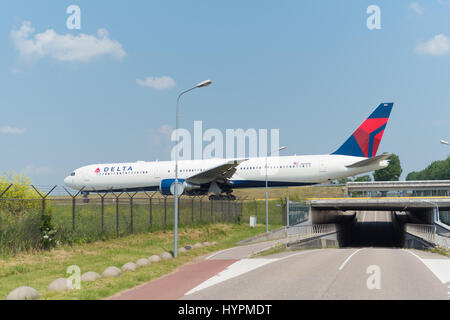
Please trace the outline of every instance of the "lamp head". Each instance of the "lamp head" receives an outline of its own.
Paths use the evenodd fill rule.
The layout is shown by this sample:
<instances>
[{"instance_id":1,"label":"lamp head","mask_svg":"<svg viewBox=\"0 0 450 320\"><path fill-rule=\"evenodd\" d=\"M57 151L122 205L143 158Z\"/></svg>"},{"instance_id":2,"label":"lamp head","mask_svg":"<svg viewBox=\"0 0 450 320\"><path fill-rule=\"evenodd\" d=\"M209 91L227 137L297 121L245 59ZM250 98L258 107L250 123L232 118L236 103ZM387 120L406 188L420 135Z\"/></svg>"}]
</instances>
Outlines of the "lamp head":
<instances>
[{"instance_id":1,"label":"lamp head","mask_svg":"<svg viewBox=\"0 0 450 320\"><path fill-rule=\"evenodd\" d=\"M210 80L207 80L203 81L196 85L197 88L205 87L210 85L213 82Z\"/></svg>"}]
</instances>

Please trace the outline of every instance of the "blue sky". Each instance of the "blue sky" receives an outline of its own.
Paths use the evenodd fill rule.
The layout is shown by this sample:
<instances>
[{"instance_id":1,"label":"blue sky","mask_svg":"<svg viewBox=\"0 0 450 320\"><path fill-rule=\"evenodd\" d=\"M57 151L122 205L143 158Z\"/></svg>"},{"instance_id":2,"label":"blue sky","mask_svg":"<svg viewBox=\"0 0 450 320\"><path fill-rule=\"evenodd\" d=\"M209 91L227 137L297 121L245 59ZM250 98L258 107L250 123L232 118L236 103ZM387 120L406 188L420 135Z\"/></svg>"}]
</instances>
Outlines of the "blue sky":
<instances>
[{"instance_id":1,"label":"blue sky","mask_svg":"<svg viewBox=\"0 0 450 320\"><path fill-rule=\"evenodd\" d=\"M381 101L395 103L379 152L393 152L399 155L404 171L403 177L410 171L422 169L432 161L447 157L449 150L438 142L442 138L450 138L450 0L419 1L69 1L48 1L5 1L0 4L0 104L1 108L0 139L3 152L0 162L0 171L26 172L36 184L61 184L64 177L74 168L93 163L143 160L170 159L168 133L174 125L176 96L181 91L205 79L212 79L212 86L185 95L182 101L181 126L192 130L194 120L202 120L204 129L249 128L280 128L280 144L288 147L282 154L324 154L334 152ZM381 7L381 30L368 30L366 8L372 3ZM76 3L81 9L81 30L68 30L66 7Z\"/></svg>"}]
</instances>

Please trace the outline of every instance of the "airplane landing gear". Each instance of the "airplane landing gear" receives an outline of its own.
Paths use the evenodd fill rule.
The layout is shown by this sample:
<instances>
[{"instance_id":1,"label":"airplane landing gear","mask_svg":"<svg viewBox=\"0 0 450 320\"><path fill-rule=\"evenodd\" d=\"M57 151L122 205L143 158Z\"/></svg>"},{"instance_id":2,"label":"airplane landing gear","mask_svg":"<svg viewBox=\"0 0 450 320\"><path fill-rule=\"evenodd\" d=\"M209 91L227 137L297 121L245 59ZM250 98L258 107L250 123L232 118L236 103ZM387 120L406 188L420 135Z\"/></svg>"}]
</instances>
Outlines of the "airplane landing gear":
<instances>
[{"instance_id":1,"label":"airplane landing gear","mask_svg":"<svg viewBox=\"0 0 450 320\"><path fill-rule=\"evenodd\" d=\"M214 200L218 201L219 200L235 201L237 197L231 194L227 194L225 195L211 195L209 196L209 200L213 201Z\"/></svg>"}]
</instances>

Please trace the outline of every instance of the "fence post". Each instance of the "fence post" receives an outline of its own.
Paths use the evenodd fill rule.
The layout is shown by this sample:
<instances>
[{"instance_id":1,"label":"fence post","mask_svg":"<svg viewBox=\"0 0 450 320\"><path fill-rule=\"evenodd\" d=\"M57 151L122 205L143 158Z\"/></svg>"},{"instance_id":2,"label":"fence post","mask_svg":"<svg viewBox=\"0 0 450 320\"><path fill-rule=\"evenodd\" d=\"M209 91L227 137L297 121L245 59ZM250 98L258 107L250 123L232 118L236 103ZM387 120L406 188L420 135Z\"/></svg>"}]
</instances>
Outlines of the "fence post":
<instances>
[{"instance_id":1,"label":"fence post","mask_svg":"<svg viewBox=\"0 0 450 320\"><path fill-rule=\"evenodd\" d=\"M196 197L192 197L191 202L191 224L195 223L194 222L194 198Z\"/></svg>"},{"instance_id":2,"label":"fence post","mask_svg":"<svg viewBox=\"0 0 450 320\"><path fill-rule=\"evenodd\" d=\"M41 194L34 186L35 185L31 185L32 187L38 194L42 199L42 214L46 213L45 212L46 206L46 202L45 204L46 199L51 192L57 187L56 185L54 186L53 187L49 192L44 195Z\"/></svg>"},{"instance_id":3,"label":"fence post","mask_svg":"<svg viewBox=\"0 0 450 320\"><path fill-rule=\"evenodd\" d=\"M104 232L104 200L108 192L105 192L105 194L103 196L99 194L98 194L101 198L101 229L103 234Z\"/></svg>"},{"instance_id":4,"label":"fence post","mask_svg":"<svg viewBox=\"0 0 450 320\"><path fill-rule=\"evenodd\" d=\"M164 196L164 218L163 225L164 229L166 229L167 217L167 196Z\"/></svg>"},{"instance_id":5,"label":"fence post","mask_svg":"<svg viewBox=\"0 0 450 320\"><path fill-rule=\"evenodd\" d=\"M199 207L200 215L200 222L202 222L202 202L203 196L200 196L200 204L199 202L200 209Z\"/></svg>"},{"instance_id":6,"label":"fence post","mask_svg":"<svg viewBox=\"0 0 450 320\"><path fill-rule=\"evenodd\" d=\"M1 199L5 193L9 190L12 185L11 183L0 195L0 201ZM1 211L0 213L0 226L1 224Z\"/></svg>"},{"instance_id":7,"label":"fence post","mask_svg":"<svg viewBox=\"0 0 450 320\"><path fill-rule=\"evenodd\" d=\"M76 204L76 198L79 194L84 188L84 187L82 188L74 195L70 192L63 186L63 188L69 195L72 199L72 230L75 231L76 223L75 225L76 218L76 214L75 216L76 210L75 211ZM36 192L40 193L36 190L35 188Z\"/></svg>"},{"instance_id":8,"label":"fence post","mask_svg":"<svg viewBox=\"0 0 450 320\"><path fill-rule=\"evenodd\" d=\"M179 224L181 224L182 223L180 219L181 215L182 217L182 213L181 209L182 207L182 203L183 201L181 199L182 195L179 195L178 200L178 218L177 216Z\"/></svg>"},{"instance_id":9,"label":"fence post","mask_svg":"<svg viewBox=\"0 0 450 320\"><path fill-rule=\"evenodd\" d=\"M214 222L213 209L213 203L214 201L210 199L209 202L210 200L210 208L211 222Z\"/></svg>"},{"instance_id":10,"label":"fence post","mask_svg":"<svg viewBox=\"0 0 450 320\"><path fill-rule=\"evenodd\" d=\"M154 191L152 195L149 195L145 190L144 192L147 196L149 199L149 230L151 230L152 226L152 197L157 193L155 192Z\"/></svg>"},{"instance_id":11,"label":"fence post","mask_svg":"<svg viewBox=\"0 0 450 320\"><path fill-rule=\"evenodd\" d=\"M117 195L113 192L111 192L115 198L116 204L116 235L118 238L119 234L119 198L122 194L123 192Z\"/></svg>"},{"instance_id":12,"label":"fence post","mask_svg":"<svg viewBox=\"0 0 450 320\"><path fill-rule=\"evenodd\" d=\"M127 192L128 197L129 195L130 205L130 233L132 234L134 233L134 229L133 212L133 199L137 192L136 192L132 195L131 195Z\"/></svg>"}]
</instances>

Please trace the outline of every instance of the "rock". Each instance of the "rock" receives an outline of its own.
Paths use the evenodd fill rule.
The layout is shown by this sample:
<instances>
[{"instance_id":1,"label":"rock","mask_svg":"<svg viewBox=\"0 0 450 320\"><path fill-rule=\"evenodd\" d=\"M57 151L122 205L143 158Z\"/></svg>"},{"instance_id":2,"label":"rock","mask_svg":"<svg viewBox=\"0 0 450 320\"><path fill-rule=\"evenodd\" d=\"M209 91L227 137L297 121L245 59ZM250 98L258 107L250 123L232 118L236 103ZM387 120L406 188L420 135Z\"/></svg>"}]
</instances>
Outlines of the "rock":
<instances>
[{"instance_id":1,"label":"rock","mask_svg":"<svg viewBox=\"0 0 450 320\"><path fill-rule=\"evenodd\" d=\"M142 258L140 259L139 259L136 263L138 267L150 266L149 265L151 264L149 260L150 259Z\"/></svg>"},{"instance_id":2,"label":"rock","mask_svg":"<svg viewBox=\"0 0 450 320\"><path fill-rule=\"evenodd\" d=\"M200 243L195 243L193 247L194 248L200 248L204 246Z\"/></svg>"},{"instance_id":3,"label":"rock","mask_svg":"<svg viewBox=\"0 0 450 320\"><path fill-rule=\"evenodd\" d=\"M39 300L40 296L38 292L34 288L26 286L21 286L11 291L6 298L6 300Z\"/></svg>"},{"instance_id":4,"label":"rock","mask_svg":"<svg viewBox=\"0 0 450 320\"><path fill-rule=\"evenodd\" d=\"M192 246L190 245L186 245L184 248L187 250L191 250L192 248Z\"/></svg>"},{"instance_id":5,"label":"rock","mask_svg":"<svg viewBox=\"0 0 450 320\"><path fill-rule=\"evenodd\" d=\"M210 243L206 241L207 242L203 242L203 246L210 246Z\"/></svg>"},{"instance_id":6,"label":"rock","mask_svg":"<svg viewBox=\"0 0 450 320\"><path fill-rule=\"evenodd\" d=\"M181 253L185 253L187 250L184 248L182 247L178 249L178 252Z\"/></svg>"},{"instance_id":7,"label":"rock","mask_svg":"<svg viewBox=\"0 0 450 320\"><path fill-rule=\"evenodd\" d=\"M212 245L216 245L217 243L218 242L214 241L210 244Z\"/></svg>"},{"instance_id":8,"label":"rock","mask_svg":"<svg viewBox=\"0 0 450 320\"><path fill-rule=\"evenodd\" d=\"M118 268L114 266L109 266L111 267L106 268L102 274L102 277L117 277L121 275L122 271Z\"/></svg>"},{"instance_id":9,"label":"rock","mask_svg":"<svg viewBox=\"0 0 450 320\"><path fill-rule=\"evenodd\" d=\"M69 280L65 278L59 278L55 280L49 285L47 290L50 291L67 291L69 288Z\"/></svg>"},{"instance_id":10,"label":"rock","mask_svg":"<svg viewBox=\"0 0 450 320\"><path fill-rule=\"evenodd\" d=\"M125 264L122 267L122 271L129 272L136 271L138 267L135 263L131 262L129 262Z\"/></svg>"},{"instance_id":11,"label":"rock","mask_svg":"<svg viewBox=\"0 0 450 320\"><path fill-rule=\"evenodd\" d=\"M153 255L149 257L150 262L153 263L157 263L161 261L161 257L157 255Z\"/></svg>"},{"instance_id":12,"label":"rock","mask_svg":"<svg viewBox=\"0 0 450 320\"><path fill-rule=\"evenodd\" d=\"M172 259L172 254L168 252L164 252L160 254L161 259L165 260L169 260Z\"/></svg>"},{"instance_id":13,"label":"rock","mask_svg":"<svg viewBox=\"0 0 450 320\"><path fill-rule=\"evenodd\" d=\"M81 277L81 281L84 282L91 282L96 280L100 278L101 277L98 273L91 271L84 273Z\"/></svg>"}]
</instances>

